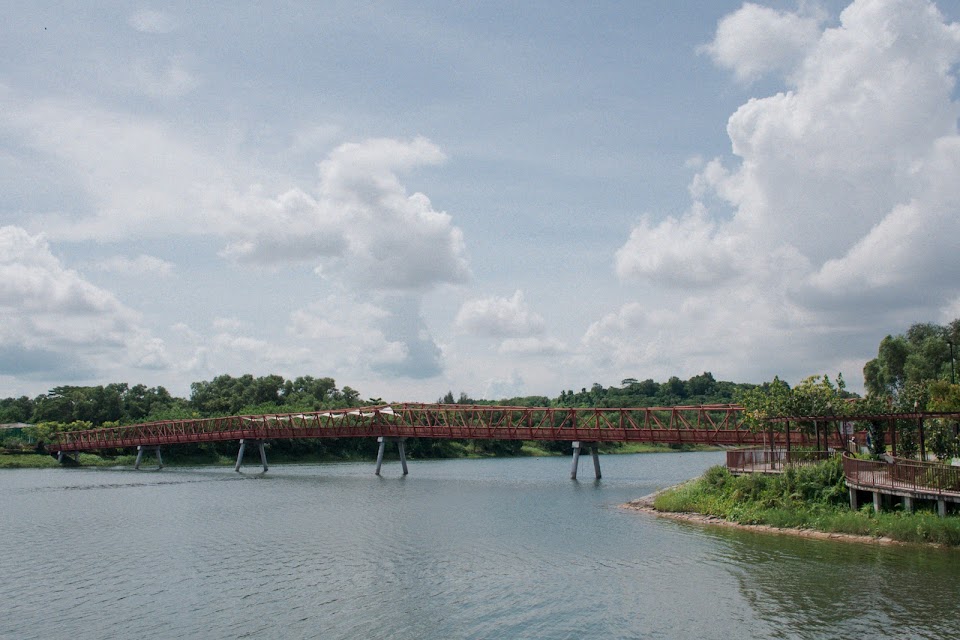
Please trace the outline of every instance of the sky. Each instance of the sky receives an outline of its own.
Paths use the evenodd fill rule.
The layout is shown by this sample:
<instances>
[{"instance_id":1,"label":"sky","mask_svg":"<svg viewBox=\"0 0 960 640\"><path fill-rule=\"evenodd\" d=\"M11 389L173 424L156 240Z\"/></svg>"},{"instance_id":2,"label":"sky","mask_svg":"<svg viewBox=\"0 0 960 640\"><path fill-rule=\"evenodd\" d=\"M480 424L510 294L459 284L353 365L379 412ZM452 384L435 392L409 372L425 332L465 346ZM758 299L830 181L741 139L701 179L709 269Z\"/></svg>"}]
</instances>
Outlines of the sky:
<instances>
[{"instance_id":1,"label":"sky","mask_svg":"<svg viewBox=\"0 0 960 640\"><path fill-rule=\"evenodd\" d=\"M727 2L331 2L12 3L0 24L0 397L36 395L60 385L147 384L187 397L190 383L226 374L332 377L370 399L433 402L447 391L490 399L558 393L629 378L663 380L711 372L716 379L750 382L842 373L850 389L862 390L862 368L883 338L919 322L945 323L960 316L960 4L922 0Z\"/></svg>"}]
</instances>

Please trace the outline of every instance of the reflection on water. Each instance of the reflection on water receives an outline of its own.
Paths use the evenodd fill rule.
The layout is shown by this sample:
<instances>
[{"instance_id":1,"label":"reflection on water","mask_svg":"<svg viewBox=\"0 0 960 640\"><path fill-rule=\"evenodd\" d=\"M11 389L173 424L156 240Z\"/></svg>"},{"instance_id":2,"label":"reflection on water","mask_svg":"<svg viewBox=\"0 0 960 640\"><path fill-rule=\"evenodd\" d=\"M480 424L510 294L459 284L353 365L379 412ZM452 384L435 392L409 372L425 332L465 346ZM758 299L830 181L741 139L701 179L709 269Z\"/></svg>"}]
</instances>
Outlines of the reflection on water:
<instances>
[{"instance_id":1,"label":"reflection on water","mask_svg":"<svg viewBox=\"0 0 960 640\"><path fill-rule=\"evenodd\" d=\"M857 635L890 636L893 630L915 637L943 638L959 636L956 621L960 605L960 582L957 578L960 567L960 554L956 551L910 546L890 548L839 541L814 541L781 535L765 535L728 529L710 528L705 532L724 544L718 547L717 558L737 580L741 594L761 619L791 627L784 635L794 633L811 637L849 637Z\"/></svg>"},{"instance_id":2,"label":"reflection on water","mask_svg":"<svg viewBox=\"0 0 960 640\"><path fill-rule=\"evenodd\" d=\"M569 458L415 462L406 478L393 466L384 466L384 477L374 477L372 463L272 467L268 475L237 475L230 469L166 469L159 473L92 469L4 471L0 475L0 603L0 638L187 637L224 638L603 638L858 637L864 635L950 637L958 611L960 553L913 548L881 548L691 526L618 509L618 504L695 475L722 460L722 453L604 456L604 480L569 481Z\"/></svg>"}]
</instances>

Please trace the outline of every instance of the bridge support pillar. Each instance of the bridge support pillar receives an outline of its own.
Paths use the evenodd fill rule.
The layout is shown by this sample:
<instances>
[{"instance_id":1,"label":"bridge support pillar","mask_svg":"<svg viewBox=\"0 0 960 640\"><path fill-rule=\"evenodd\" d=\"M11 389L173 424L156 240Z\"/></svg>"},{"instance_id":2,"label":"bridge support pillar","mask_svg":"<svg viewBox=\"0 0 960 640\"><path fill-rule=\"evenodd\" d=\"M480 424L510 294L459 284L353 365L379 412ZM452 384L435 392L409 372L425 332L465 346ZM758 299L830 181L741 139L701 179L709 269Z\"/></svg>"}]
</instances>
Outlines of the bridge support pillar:
<instances>
[{"instance_id":1,"label":"bridge support pillar","mask_svg":"<svg viewBox=\"0 0 960 640\"><path fill-rule=\"evenodd\" d=\"M852 487L848 487L849 494L850 500L850 504L851 510L856 511L859 509L857 490Z\"/></svg>"},{"instance_id":2,"label":"bridge support pillar","mask_svg":"<svg viewBox=\"0 0 960 640\"><path fill-rule=\"evenodd\" d=\"M405 438L382 437L378 437L378 443L379 443L375 474L379 476L385 451L386 442L396 442L398 446L398 451L402 467L403 475L408 475L408 469L405 451Z\"/></svg>"},{"instance_id":3,"label":"bridge support pillar","mask_svg":"<svg viewBox=\"0 0 960 640\"><path fill-rule=\"evenodd\" d=\"M580 454L582 447L589 447L592 455L596 479L601 479L601 471L597 447L597 443L582 443L579 441L572 442L573 452L573 458L571 470L571 479L576 481L578 471Z\"/></svg>"},{"instance_id":4,"label":"bridge support pillar","mask_svg":"<svg viewBox=\"0 0 960 640\"><path fill-rule=\"evenodd\" d=\"M80 451L70 452L61 450L57 452L57 461L61 464L65 464L79 466L80 464L79 455ZM69 453L73 453L74 457L73 458L69 457Z\"/></svg>"},{"instance_id":5,"label":"bridge support pillar","mask_svg":"<svg viewBox=\"0 0 960 640\"><path fill-rule=\"evenodd\" d=\"M873 493L873 502L874 510L877 514L881 511L882 499L882 493L875 491Z\"/></svg>"},{"instance_id":6,"label":"bridge support pillar","mask_svg":"<svg viewBox=\"0 0 960 640\"><path fill-rule=\"evenodd\" d=\"M946 517L946 501L943 497L937 499L938 514L941 518Z\"/></svg>"},{"instance_id":7,"label":"bridge support pillar","mask_svg":"<svg viewBox=\"0 0 960 640\"><path fill-rule=\"evenodd\" d=\"M908 513L913 511L913 497L904 496L902 500L903 510Z\"/></svg>"},{"instance_id":8,"label":"bridge support pillar","mask_svg":"<svg viewBox=\"0 0 960 640\"><path fill-rule=\"evenodd\" d=\"M268 465L265 450L265 442L262 440L248 440L252 444L256 444L258 447L260 458L264 473L268 472ZM235 471L240 472L247 440L241 439L236 463L235 467Z\"/></svg>"},{"instance_id":9,"label":"bridge support pillar","mask_svg":"<svg viewBox=\"0 0 960 640\"><path fill-rule=\"evenodd\" d=\"M139 445L137 448L137 455L134 468L138 470L141 464L144 452L152 449L155 453L158 465L158 470L163 469L163 464L161 452L159 446L151 446Z\"/></svg>"}]
</instances>

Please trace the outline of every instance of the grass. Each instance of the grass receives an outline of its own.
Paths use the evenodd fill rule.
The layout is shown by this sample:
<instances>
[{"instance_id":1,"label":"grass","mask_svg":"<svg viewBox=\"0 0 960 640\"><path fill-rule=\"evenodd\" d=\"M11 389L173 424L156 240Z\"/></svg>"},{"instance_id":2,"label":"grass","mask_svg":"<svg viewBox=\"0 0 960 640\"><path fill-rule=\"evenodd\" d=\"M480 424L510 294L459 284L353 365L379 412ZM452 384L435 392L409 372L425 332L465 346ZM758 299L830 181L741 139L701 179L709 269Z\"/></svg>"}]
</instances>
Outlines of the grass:
<instances>
[{"instance_id":1,"label":"grass","mask_svg":"<svg viewBox=\"0 0 960 640\"><path fill-rule=\"evenodd\" d=\"M890 511L875 513L870 504L857 512L849 509L840 460L831 460L812 467L791 470L781 475L750 474L734 476L721 466L711 468L701 478L661 493L653 500L656 510L671 512L694 512L718 517L741 524L759 524L782 528L811 529L826 532L882 537L904 542L940 544L950 546L960 546L960 518L953 516L941 518L931 511L904 512Z\"/></svg>"},{"instance_id":2,"label":"grass","mask_svg":"<svg viewBox=\"0 0 960 640\"><path fill-rule=\"evenodd\" d=\"M55 468L61 466L57 459L47 454L33 453L1 453L0 458L0 469L21 468ZM93 454L82 453L80 457L80 466L96 467L132 466L135 461L136 455L125 455L113 457L103 457Z\"/></svg>"},{"instance_id":3,"label":"grass","mask_svg":"<svg viewBox=\"0 0 960 640\"><path fill-rule=\"evenodd\" d=\"M716 448L699 445L685 445L681 447L672 447L664 444L632 443L610 443L601 445L600 454L657 453L702 450L712 450ZM163 450L164 466L192 466L215 465L225 466L234 464L235 458L218 454L178 455L175 447ZM368 456L340 456L325 454L274 452L268 451L269 462L277 464L358 461L374 460ZM31 452L15 453L0 453L0 468L52 468L60 466L56 459L48 455ZM135 454L107 457L89 453L82 453L80 460L82 466L95 467L134 466ZM524 441L519 455L527 457L538 457L570 455L569 450L563 453L545 448L541 441ZM477 453L470 445L458 442L449 442L447 446L451 454L444 457L463 458L480 458L497 457L493 454ZM248 450L244 460L246 465L260 462L255 453ZM155 465L155 458L151 452L144 456L143 465L146 469Z\"/></svg>"}]
</instances>

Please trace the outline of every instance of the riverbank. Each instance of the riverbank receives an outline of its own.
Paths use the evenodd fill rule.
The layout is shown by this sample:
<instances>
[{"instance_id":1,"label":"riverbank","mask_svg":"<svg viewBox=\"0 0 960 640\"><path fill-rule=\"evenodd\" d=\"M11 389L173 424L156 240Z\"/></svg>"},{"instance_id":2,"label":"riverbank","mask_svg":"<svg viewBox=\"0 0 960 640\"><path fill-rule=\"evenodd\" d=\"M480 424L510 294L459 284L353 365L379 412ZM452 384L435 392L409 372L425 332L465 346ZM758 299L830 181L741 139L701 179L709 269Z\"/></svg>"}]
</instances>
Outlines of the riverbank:
<instances>
[{"instance_id":1,"label":"riverbank","mask_svg":"<svg viewBox=\"0 0 960 640\"><path fill-rule=\"evenodd\" d=\"M850 510L845 501L846 488L839 462L828 461L814 467L792 470L780 475L749 474L735 477L721 466L711 468L701 477L625 504L624 508L694 523L810 538L860 542L885 545L902 544L924 544L955 548L960 547L960 517L939 518L933 511L904 512L898 511L874 513L871 504L858 511Z\"/></svg>"},{"instance_id":2,"label":"riverbank","mask_svg":"<svg viewBox=\"0 0 960 640\"><path fill-rule=\"evenodd\" d=\"M878 537L865 535L830 532L808 529L787 528L758 524L744 524L726 520L721 517L689 512L676 512L660 511L655 508L654 503L655 493L621 505L625 509L644 513L659 517L702 525L724 527L770 534L776 534L813 539L833 540L882 545L907 545L916 544L896 540L886 537Z\"/></svg>"}]
</instances>

